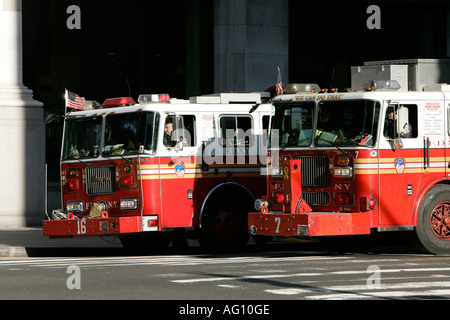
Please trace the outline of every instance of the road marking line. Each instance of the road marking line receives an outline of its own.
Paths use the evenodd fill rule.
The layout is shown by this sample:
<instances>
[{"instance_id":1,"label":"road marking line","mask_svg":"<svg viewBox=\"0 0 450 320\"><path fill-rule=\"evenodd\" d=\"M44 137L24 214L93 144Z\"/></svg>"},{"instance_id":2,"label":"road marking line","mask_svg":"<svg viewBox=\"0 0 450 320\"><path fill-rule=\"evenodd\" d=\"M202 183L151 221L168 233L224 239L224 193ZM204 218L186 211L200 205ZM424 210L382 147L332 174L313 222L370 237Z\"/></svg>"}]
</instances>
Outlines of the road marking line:
<instances>
[{"instance_id":1,"label":"road marking line","mask_svg":"<svg viewBox=\"0 0 450 320\"><path fill-rule=\"evenodd\" d=\"M450 281L444 281L442 282L411 282L386 285L381 285L379 289L375 289L368 291L367 285L336 286L324 287L311 287L310 289L296 288L270 289L264 290L265 292L280 295L297 295L309 292L321 292L325 293L330 292L341 292L339 293L314 295L304 297L307 299L329 299L334 300L363 298L386 297L416 296L433 295L445 293L446 294L450 293ZM445 288L447 289L442 289L422 291L398 291L398 289L420 289L422 288Z\"/></svg>"},{"instance_id":2,"label":"road marking line","mask_svg":"<svg viewBox=\"0 0 450 320\"><path fill-rule=\"evenodd\" d=\"M383 298L404 297L415 297L436 296L450 298L450 289L436 289L438 290L416 291L396 291L374 292L370 291L366 292L345 294L318 295L314 296L306 296L305 299L320 300L344 300L367 299Z\"/></svg>"},{"instance_id":3,"label":"road marking line","mask_svg":"<svg viewBox=\"0 0 450 320\"><path fill-rule=\"evenodd\" d=\"M297 277L320 276L340 275L371 274L364 270L351 270L349 271L336 271L332 272L312 273L298 273L288 274L260 275L238 276L223 277L203 278L188 279L180 280L172 280L172 282L177 283L191 283L206 282L229 281L243 280L256 279L267 279L280 278ZM408 269L402 268L400 269L390 269L380 270L381 273L389 273L412 272L437 272L450 271L450 268L412 268Z\"/></svg>"}]
</instances>

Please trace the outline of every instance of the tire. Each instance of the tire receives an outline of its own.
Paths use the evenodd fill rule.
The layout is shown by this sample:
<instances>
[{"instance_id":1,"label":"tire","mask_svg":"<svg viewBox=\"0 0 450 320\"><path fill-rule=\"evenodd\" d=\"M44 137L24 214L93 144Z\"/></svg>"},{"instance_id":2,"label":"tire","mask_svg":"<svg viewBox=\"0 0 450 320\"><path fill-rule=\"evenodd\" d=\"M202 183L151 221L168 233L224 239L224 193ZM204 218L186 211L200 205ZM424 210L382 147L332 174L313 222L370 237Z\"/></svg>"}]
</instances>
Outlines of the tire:
<instances>
[{"instance_id":1,"label":"tire","mask_svg":"<svg viewBox=\"0 0 450 320\"><path fill-rule=\"evenodd\" d=\"M205 208L202 219L202 227L200 231L199 240L201 246L208 251L218 251L235 252L243 250L246 246L249 238L247 223L248 222L246 206L239 200L239 196L226 195L222 195L217 198L211 200Z\"/></svg>"},{"instance_id":2,"label":"tire","mask_svg":"<svg viewBox=\"0 0 450 320\"><path fill-rule=\"evenodd\" d=\"M446 185L439 185L432 187L424 197L420 206L417 219L416 234L419 241L422 247L423 251L438 255L446 255L450 254L450 186Z\"/></svg>"}]
</instances>

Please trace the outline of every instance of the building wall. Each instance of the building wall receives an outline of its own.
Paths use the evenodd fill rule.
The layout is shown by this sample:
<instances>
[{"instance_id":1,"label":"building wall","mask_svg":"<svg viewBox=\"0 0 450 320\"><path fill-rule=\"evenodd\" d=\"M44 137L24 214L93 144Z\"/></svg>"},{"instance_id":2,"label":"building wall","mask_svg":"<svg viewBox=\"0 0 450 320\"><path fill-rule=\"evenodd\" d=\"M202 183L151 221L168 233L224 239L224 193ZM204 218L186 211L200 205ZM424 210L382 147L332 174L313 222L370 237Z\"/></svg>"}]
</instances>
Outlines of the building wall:
<instances>
[{"instance_id":1,"label":"building wall","mask_svg":"<svg viewBox=\"0 0 450 320\"><path fill-rule=\"evenodd\" d=\"M277 67L279 66L283 72L285 82L287 82L289 66L288 62L289 46L288 17L288 0L214 0L214 92L253 92L262 91L276 84L277 78Z\"/></svg>"}]
</instances>

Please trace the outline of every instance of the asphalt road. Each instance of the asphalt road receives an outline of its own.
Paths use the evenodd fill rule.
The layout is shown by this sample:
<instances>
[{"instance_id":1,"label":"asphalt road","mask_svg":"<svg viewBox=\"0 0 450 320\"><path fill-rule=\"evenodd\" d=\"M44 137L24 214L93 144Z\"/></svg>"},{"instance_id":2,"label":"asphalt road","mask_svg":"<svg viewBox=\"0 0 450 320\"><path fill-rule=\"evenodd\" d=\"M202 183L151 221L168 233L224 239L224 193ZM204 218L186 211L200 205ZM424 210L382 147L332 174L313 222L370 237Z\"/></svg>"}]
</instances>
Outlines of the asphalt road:
<instances>
[{"instance_id":1,"label":"asphalt road","mask_svg":"<svg viewBox=\"0 0 450 320\"><path fill-rule=\"evenodd\" d=\"M410 247L379 247L367 253L336 253L320 245L288 242L270 246L264 251L251 247L248 252L240 254L208 254L197 248L189 249L183 253L173 250L148 256L131 256L118 249L106 255L99 251L67 251L67 256L39 256L24 258L0 258L0 299L63 300L169 300L176 305L170 309L172 313L189 312L189 308L198 307L192 312L207 312L214 301L227 302L215 308L210 315L220 314L229 302L245 304L235 312L264 312L264 304L269 306L277 301L314 300L377 300L450 299L450 258L423 254ZM191 301L190 307L185 301Z\"/></svg>"}]
</instances>

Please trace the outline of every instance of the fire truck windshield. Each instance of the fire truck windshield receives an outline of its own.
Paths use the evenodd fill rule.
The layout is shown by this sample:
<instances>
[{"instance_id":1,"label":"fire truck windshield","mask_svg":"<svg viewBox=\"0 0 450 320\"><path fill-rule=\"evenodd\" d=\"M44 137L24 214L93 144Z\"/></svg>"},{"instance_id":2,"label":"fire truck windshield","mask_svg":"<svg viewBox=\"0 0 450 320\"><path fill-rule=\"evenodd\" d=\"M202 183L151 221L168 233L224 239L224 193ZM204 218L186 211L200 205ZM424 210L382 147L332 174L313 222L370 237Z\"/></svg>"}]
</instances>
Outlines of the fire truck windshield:
<instances>
[{"instance_id":1,"label":"fire truck windshield","mask_svg":"<svg viewBox=\"0 0 450 320\"><path fill-rule=\"evenodd\" d=\"M92 117L70 118L66 120L65 132L63 141L62 156L62 160L81 159L88 159L97 158L101 155L105 157L129 155L143 153L148 154L152 154L156 153L157 134L159 115L153 112L135 112L127 113L113 114L106 116L104 129L102 132L103 124L103 117L99 116ZM103 140L104 145L101 144Z\"/></svg>"},{"instance_id":2,"label":"fire truck windshield","mask_svg":"<svg viewBox=\"0 0 450 320\"><path fill-rule=\"evenodd\" d=\"M305 102L301 103L289 103L275 104L272 113L271 137L269 140L269 147L280 147L284 148L289 147L305 147L310 146L312 142L313 122L313 118L315 103L313 102ZM278 140L276 137L278 132Z\"/></svg>"},{"instance_id":3,"label":"fire truck windshield","mask_svg":"<svg viewBox=\"0 0 450 320\"><path fill-rule=\"evenodd\" d=\"M315 135L315 146L328 146L332 145L339 146L355 146L357 145L371 147L375 145L376 141L380 111L380 106L379 102L368 100L332 100L328 101L322 101L318 103L318 110L317 129Z\"/></svg>"},{"instance_id":4,"label":"fire truck windshield","mask_svg":"<svg viewBox=\"0 0 450 320\"><path fill-rule=\"evenodd\" d=\"M63 140L62 155L62 160L72 159L95 158L99 157L100 153L100 147L102 132L102 117L98 116L97 117L81 118L72 118L66 119L65 126L65 131Z\"/></svg>"},{"instance_id":5,"label":"fire truck windshield","mask_svg":"<svg viewBox=\"0 0 450 320\"><path fill-rule=\"evenodd\" d=\"M124 113L108 115L106 118L105 131L105 145L102 153L105 157L137 154L141 153L150 154L154 154L156 151L157 139L157 134L159 115L153 112L134 112L132 113Z\"/></svg>"},{"instance_id":6,"label":"fire truck windshield","mask_svg":"<svg viewBox=\"0 0 450 320\"><path fill-rule=\"evenodd\" d=\"M273 112L270 145L272 147L308 147L313 144L318 147L331 146L364 146L371 147L375 145L377 133L380 110L380 106L379 102L368 100L326 100L318 103L317 108L317 121L315 118L315 102L309 101L305 102L287 103L275 104ZM277 132L278 139L275 138ZM274 145L278 142L278 146Z\"/></svg>"}]
</instances>

